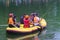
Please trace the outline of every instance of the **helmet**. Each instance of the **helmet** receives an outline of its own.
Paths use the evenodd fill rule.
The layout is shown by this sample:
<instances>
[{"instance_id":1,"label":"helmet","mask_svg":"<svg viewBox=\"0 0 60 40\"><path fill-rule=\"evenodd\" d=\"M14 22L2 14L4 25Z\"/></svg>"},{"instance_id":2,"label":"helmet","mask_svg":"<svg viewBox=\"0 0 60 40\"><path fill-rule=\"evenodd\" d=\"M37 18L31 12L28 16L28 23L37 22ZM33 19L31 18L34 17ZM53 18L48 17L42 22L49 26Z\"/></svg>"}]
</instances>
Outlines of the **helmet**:
<instances>
[{"instance_id":1,"label":"helmet","mask_svg":"<svg viewBox=\"0 0 60 40\"><path fill-rule=\"evenodd\" d=\"M9 16L12 17L13 15L13 13L10 13Z\"/></svg>"},{"instance_id":2,"label":"helmet","mask_svg":"<svg viewBox=\"0 0 60 40\"><path fill-rule=\"evenodd\" d=\"M29 18L29 15L26 15L25 18Z\"/></svg>"}]
</instances>

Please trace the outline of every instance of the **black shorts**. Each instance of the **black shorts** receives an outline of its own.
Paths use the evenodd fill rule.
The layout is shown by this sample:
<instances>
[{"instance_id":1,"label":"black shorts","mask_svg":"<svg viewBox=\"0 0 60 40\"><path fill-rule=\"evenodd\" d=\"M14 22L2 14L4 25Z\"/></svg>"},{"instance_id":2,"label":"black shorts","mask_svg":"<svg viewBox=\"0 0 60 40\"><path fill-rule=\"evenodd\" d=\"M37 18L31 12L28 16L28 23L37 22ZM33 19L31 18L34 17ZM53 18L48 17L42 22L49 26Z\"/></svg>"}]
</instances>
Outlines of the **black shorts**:
<instances>
[{"instance_id":1,"label":"black shorts","mask_svg":"<svg viewBox=\"0 0 60 40\"><path fill-rule=\"evenodd\" d=\"M11 24L9 24L9 26L10 28L15 27Z\"/></svg>"}]
</instances>

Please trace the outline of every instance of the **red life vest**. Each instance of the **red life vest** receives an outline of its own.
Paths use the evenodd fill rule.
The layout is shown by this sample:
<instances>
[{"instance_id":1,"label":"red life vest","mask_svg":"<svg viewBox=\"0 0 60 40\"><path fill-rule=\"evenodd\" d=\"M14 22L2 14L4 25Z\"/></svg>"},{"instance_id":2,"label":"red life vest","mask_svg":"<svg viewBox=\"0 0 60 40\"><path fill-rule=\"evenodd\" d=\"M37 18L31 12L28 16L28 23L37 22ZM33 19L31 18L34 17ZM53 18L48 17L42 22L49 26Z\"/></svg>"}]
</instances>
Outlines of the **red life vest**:
<instances>
[{"instance_id":1,"label":"red life vest","mask_svg":"<svg viewBox=\"0 0 60 40\"><path fill-rule=\"evenodd\" d=\"M29 28L30 24L29 23L29 19L25 19L24 17L24 28Z\"/></svg>"}]
</instances>

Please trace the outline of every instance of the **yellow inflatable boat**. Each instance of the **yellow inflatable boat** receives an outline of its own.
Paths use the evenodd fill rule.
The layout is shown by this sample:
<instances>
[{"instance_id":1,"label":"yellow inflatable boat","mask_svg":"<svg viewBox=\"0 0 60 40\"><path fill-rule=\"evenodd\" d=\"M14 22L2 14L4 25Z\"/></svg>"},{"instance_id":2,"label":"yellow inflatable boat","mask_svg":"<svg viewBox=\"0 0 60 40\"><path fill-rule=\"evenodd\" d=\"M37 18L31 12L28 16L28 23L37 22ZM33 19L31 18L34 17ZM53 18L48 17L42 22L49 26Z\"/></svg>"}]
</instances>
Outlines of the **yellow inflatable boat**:
<instances>
[{"instance_id":1,"label":"yellow inflatable boat","mask_svg":"<svg viewBox=\"0 0 60 40\"><path fill-rule=\"evenodd\" d=\"M11 28L7 27L6 31L8 31L6 32L10 34L12 33L16 34L14 33L21 34L30 34L36 32L41 31L41 27L39 26L35 26L29 25L32 27L28 28L23 28L23 24L20 24L20 28L14 27L15 28ZM47 23L46 23L45 19L41 18L40 23L40 24L42 27L42 28L46 27Z\"/></svg>"},{"instance_id":2,"label":"yellow inflatable boat","mask_svg":"<svg viewBox=\"0 0 60 40\"><path fill-rule=\"evenodd\" d=\"M15 35L17 36L11 35L7 37L9 38L6 39L11 40L21 40L29 38L28 39L35 37L40 33L38 32L36 33L35 33L27 35L21 35L23 36L19 35ZM13 38L11 37L13 36Z\"/></svg>"},{"instance_id":3,"label":"yellow inflatable boat","mask_svg":"<svg viewBox=\"0 0 60 40\"><path fill-rule=\"evenodd\" d=\"M22 34L29 34L35 32L36 32L40 29L42 29L38 26L36 26L28 28L23 28L22 25L22 23L20 28L14 27L15 28L11 28L7 27L6 31L8 32L6 33L12 34L10 33Z\"/></svg>"}]
</instances>

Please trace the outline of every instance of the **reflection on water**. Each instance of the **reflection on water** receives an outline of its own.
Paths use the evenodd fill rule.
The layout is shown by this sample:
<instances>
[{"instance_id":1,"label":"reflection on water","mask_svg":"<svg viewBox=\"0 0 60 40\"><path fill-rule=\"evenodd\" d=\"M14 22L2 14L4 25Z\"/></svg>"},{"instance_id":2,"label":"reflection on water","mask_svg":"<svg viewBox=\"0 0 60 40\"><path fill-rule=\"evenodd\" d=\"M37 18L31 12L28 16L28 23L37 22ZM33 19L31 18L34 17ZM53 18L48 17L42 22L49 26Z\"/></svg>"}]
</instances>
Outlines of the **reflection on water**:
<instances>
[{"instance_id":1,"label":"reflection on water","mask_svg":"<svg viewBox=\"0 0 60 40\"><path fill-rule=\"evenodd\" d=\"M36 36L35 35L34 40L39 40L39 38L40 37Z\"/></svg>"},{"instance_id":2,"label":"reflection on water","mask_svg":"<svg viewBox=\"0 0 60 40\"><path fill-rule=\"evenodd\" d=\"M22 39L25 40L32 40L32 38L24 38L26 39Z\"/></svg>"},{"instance_id":3,"label":"reflection on water","mask_svg":"<svg viewBox=\"0 0 60 40\"><path fill-rule=\"evenodd\" d=\"M60 40L60 32L55 32L54 37L53 39L56 40Z\"/></svg>"}]
</instances>

